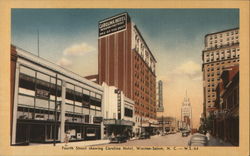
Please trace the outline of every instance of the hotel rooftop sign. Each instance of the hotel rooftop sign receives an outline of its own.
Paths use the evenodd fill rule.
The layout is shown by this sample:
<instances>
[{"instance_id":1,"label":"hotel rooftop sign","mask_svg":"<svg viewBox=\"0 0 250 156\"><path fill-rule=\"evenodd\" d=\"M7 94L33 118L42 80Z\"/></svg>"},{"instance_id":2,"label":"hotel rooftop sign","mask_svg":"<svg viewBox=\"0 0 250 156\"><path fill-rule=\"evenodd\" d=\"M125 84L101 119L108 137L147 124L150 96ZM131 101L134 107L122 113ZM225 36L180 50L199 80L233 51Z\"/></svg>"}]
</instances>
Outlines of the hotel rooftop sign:
<instances>
[{"instance_id":1,"label":"hotel rooftop sign","mask_svg":"<svg viewBox=\"0 0 250 156\"><path fill-rule=\"evenodd\" d=\"M110 18L103 20L99 22L99 36L100 38L107 35L122 31L126 30L127 26L127 13L124 13L120 14L116 16L114 16Z\"/></svg>"}]
</instances>

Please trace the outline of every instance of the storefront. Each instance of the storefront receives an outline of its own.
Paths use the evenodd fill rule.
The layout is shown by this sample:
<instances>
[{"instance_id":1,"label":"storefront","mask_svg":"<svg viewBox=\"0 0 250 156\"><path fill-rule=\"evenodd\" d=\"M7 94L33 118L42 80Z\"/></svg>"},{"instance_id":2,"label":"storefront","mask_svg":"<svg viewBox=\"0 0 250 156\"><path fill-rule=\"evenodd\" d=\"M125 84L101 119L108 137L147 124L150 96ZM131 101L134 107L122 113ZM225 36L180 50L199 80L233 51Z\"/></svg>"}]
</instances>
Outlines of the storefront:
<instances>
[{"instance_id":1,"label":"storefront","mask_svg":"<svg viewBox=\"0 0 250 156\"><path fill-rule=\"evenodd\" d=\"M57 142L59 142L58 137L58 130L60 126L58 122L56 124L56 131L54 130L55 124L54 122L40 121L32 120L28 120L18 119L17 123L17 127L16 136L17 136L16 140L17 144L21 144L38 143L49 143L53 142L54 138L55 138Z\"/></svg>"},{"instance_id":2,"label":"storefront","mask_svg":"<svg viewBox=\"0 0 250 156\"><path fill-rule=\"evenodd\" d=\"M113 135L115 136L120 135L124 135L129 138L133 137L133 129L134 123L131 121L124 120L108 119L104 119L103 123L105 127L104 134L107 138L111 137Z\"/></svg>"}]
</instances>

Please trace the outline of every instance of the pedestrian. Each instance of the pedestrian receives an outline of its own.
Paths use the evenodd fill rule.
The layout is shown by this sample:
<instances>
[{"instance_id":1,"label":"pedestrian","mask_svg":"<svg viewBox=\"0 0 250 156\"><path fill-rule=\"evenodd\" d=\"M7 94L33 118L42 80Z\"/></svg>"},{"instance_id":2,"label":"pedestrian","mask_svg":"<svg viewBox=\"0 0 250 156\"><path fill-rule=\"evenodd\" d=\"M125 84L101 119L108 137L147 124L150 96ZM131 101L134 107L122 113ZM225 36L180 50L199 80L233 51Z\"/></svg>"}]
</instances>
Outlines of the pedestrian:
<instances>
[{"instance_id":1,"label":"pedestrian","mask_svg":"<svg viewBox=\"0 0 250 156\"><path fill-rule=\"evenodd\" d=\"M208 130L206 134L208 141L210 140L210 132Z\"/></svg>"},{"instance_id":2,"label":"pedestrian","mask_svg":"<svg viewBox=\"0 0 250 156\"><path fill-rule=\"evenodd\" d=\"M69 138L70 136L68 131L66 131L64 141L65 141L65 145L66 147L69 141Z\"/></svg>"}]
</instances>

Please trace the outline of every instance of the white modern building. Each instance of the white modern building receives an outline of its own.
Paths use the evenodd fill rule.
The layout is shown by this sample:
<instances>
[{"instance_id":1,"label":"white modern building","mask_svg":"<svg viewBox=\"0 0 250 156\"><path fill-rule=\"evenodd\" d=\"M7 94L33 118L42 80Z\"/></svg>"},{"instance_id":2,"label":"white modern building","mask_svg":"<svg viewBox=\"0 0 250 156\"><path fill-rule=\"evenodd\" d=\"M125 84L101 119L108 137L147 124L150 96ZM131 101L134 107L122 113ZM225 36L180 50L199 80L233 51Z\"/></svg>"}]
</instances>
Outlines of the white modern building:
<instances>
[{"instance_id":1,"label":"white modern building","mask_svg":"<svg viewBox=\"0 0 250 156\"><path fill-rule=\"evenodd\" d=\"M11 51L12 59L12 80L11 85L13 101L11 105L12 109L12 121L11 144L35 143L58 142L63 142L64 140L66 131L70 133L70 141L101 139L103 133L102 120L103 87L84 78L55 64L12 45Z\"/></svg>"},{"instance_id":2,"label":"white modern building","mask_svg":"<svg viewBox=\"0 0 250 156\"><path fill-rule=\"evenodd\" d=\"M133 129L135 121L134 108L134 101L126 97L122 91L113 86L108 86L104 81L103 84L104 91L103 102L103 110L102 108L103 114L104 133L104 137L107 138L111 136L112 134L116 136L117 135L130 135L127 137L132 137L132 133L136 130Z\"/></svg>"}]
</instances>

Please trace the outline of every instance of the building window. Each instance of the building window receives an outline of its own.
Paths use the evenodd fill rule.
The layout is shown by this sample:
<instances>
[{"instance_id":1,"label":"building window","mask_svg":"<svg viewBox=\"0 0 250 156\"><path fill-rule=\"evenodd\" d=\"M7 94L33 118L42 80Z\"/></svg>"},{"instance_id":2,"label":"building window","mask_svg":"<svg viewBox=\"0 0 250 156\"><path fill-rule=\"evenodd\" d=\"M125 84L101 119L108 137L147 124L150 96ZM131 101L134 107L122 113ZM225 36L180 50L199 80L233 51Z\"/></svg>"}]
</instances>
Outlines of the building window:
<instances>
[{"instance_id":1,"label":"building window","mask_svg":"<svg viewBox=\"0 0 250 156\"><path fill-rule=\"evenodd\" d=\"M132 119L133 115L133 110L125 107L124 114L124 116L131 117Z\"/></svg>"}]
</instances>

